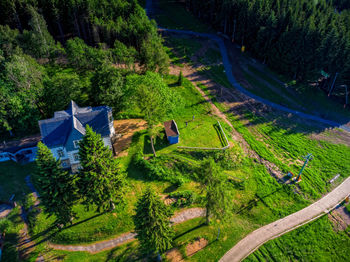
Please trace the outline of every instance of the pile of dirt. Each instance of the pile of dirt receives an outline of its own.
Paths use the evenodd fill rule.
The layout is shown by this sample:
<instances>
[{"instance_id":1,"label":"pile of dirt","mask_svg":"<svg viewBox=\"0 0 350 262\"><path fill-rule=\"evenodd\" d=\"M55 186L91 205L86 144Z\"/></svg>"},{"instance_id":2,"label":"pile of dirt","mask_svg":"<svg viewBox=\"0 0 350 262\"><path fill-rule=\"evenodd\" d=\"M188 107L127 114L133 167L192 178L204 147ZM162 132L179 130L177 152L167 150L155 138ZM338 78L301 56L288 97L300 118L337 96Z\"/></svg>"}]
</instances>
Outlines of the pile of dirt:
<instances>
[{"instance_id":1,"label":"pile of dirt","mask_svg":"<svg viewBox=\"0 0 350 262\"><path fill-rule=\"evenodd\" d=\"M206 246L208 245L208 241L206 239L202 238L199 239L187 245L186 250L186 254L188 257L193 255L197 252L202 249Z\"/></svg>"}]
</instances>

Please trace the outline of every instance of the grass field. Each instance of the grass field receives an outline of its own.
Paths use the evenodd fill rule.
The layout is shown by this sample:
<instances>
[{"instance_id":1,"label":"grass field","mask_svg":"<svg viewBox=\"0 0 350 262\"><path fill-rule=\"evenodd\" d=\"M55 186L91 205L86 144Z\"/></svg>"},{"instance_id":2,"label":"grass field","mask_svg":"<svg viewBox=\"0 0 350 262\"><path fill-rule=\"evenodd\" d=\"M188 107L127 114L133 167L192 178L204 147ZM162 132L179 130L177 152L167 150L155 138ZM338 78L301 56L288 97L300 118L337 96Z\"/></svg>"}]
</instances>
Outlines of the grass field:
<instances>
[{"instance_id":1,"label":"grass field","mask_svg":"<svg viewBox=\"0 0 350 262\"><path fill-rule=\"evenodd\" d=\"M252 254L246 259L243 261L290 261L291 257L295 261L348 261L350 256L350 239L348 235L342 231L335 233L327 216L325 216L315 221L295 230L265 244L257 251Z\"/></svg>"},{"instance_id":2,"label":"grass field","mask_svg":"<svg viewBox=\"0 0 350 262\"><path fill-rule=\"evenodd\" d=\"M311 199L317 199L340 183L343 178L349 176L350 170L350 164L344 159L350 159L350 149L345 145L337 144L321 139L311 139L310 134L324 132L323 127L313 127L311 122L304 122L294 117L286 117L286 115L273 112L256 115L247 110L240 115L227 114L236 129L244 138L255 152L261 157L275 164L286 173L290 170L297 174L303 163L303 157L308 153L312 153L314 157L305 170L298 188L302 194L298 200L291 198L290 192L294 189L292 185L290 189L283 187L286 191L284 196L278 189L274 194L270 195L266 189L271 187L268 176L251 176L252 169L256 169L255 164L243 164L235 171L238 177L250 177L246 180L256 185L250 187L245 183L244 191L235 195L234 201L248 207L254 196L268 195L267 200L263 200L264 204L268 206L271 213L259 210L259 204L248 211L249 215L260 221L256 224L249 221L252 228L258 224L264 225L274 217L283 217L290 212L283 204L287 205L300 201L305 205ZM333 231L329 221L326 217L309 225L314 234L303 234L304 226L296 234L290 233L291 237L278 239L276 248L266 243L266 247L258 251L254 261L259 261L267 259L281 261L299 260L304 261L329 261L330 256L323 256L327 259L322 259L322 255L332 247L332 255L342 261L349 251L348 246L349 237L345 233ZM196 261L215 261L224 253L225 245L227 250L232 246L249 230L248 226L242 229L240 237L235 238L230 234L236 230L239 216L232 220L236 221L228 226L223 226L222 232L227 237L226 242L215 241L203 250L189 259ZM232 88L226 77L223 66L206 66L202 69L202 73L221 85ZM275 94L271 94L267 86L259 83L258 78L253 78L255 74L276 88L281 83L265 74L252 69L253 77L247 80L259 85L261 94L267 93L278 100L283 101L281 97L276 98ZM185 242L197 235L201 236L209 228L199 227L187 235L183 236ZM203 85L199 85L213 100L218 108L225 112L229 109L224 104L218 103L214 96ZM316 100L327 104L327 111L334 106L334 102L317 98ZM337 174L341 174L342 179L337 180L334 185L327 182ZM310 109L316 105L296 97L301 105L305 103ZM307 251L311 249L321 250L318 255L313 256ZM305 250L302 245L298 246L298 242L306 243L309 238L310 242ZM318 227L323 228L319 230L320 236L318 244L315 233ZM248 175L242 175L243 169L247 170ZM182 52L173 45L176 53ZM288 249L280 248L280 246L288 246ZM186 46L187 39L181 43ZM282 95L289 95L286 90ZM211 235L214 239L214 228ZM301 89L300 97L304 94ZM276 253L276 257L269 253ZM339 109L339 104L334 107ZM283 250L278 252L277 248ZM321 98L323 94L318 94ZM244 159L249 163L249 159ZM178 37L176 41L180 41ZM280 253L284 253L283 257Z\"/></svg>"}]
</instances>

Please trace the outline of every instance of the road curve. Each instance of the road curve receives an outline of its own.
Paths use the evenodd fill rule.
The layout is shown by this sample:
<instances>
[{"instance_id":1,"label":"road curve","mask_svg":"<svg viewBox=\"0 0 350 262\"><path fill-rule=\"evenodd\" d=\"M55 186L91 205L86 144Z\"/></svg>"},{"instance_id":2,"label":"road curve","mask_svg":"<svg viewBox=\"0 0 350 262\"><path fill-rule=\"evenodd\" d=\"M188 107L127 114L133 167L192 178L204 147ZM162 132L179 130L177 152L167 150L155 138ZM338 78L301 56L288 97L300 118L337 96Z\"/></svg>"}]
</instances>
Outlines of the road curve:
<instances>
[{"instance_id":1,"label":"road curve","mask_svg":"<svg viewBox=\"0 0 350 262\"><path fill-rule=\"evenodd\" d=\"M231 85L242 93L251 98L259 102L267 105L273 108L284 112L291 113L300 117L306 119L314 121L334 127L337 127L345 131L350 132L350 127L330 120L324 119L314 115L308 114L295 110L286 107L275 103L268 100L260 97L250 92L240 85L234 77L232 73L232 66L230 62L228 57L228 53L226 47L222 38L217 35L205 33L201 33L190 31L185 30L169 29L159 27L159 31L189 35L205 38L211 39L217 42L221 53L223 64L227 78ZM150 5L152 4L148 4L150 10Z\"/></svg>"},{"instance_id":2,"label":"road curve","mask_svg":"<svg viewBox=\"0 0 350 262\"><path fill-rule=\"evenodd\" d=\"M240 241L223 256L219 261L222 262L232 262L241 261L256 250L262 245L268 241L282 235L314 220L329 212L333 209L347 197L350 195L350 176L344 182L318 201L301 210L279 220L255 230Z\"/></svg>"}]
</instances>

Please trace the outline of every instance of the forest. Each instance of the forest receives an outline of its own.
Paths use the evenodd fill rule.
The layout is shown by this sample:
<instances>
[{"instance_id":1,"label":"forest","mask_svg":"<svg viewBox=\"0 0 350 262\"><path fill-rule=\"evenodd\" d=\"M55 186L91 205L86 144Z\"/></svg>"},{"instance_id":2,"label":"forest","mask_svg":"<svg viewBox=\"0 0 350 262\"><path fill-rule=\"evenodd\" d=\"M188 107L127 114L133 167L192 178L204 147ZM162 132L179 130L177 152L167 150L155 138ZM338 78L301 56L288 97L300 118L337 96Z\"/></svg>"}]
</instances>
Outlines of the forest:
<instances>
[{"instance_id":1,"label":"forest","mask_svg":"<svg viewBox=\"0 0 350 262\"><path fill-rule=\"evenodd\" d=\"M248 1L242 0L234 0L230 1L218 0L205 1L197 0L186 0L186 8L198 17L207 22L217 30L223 32L231 37L234 42L244 46L256 57L273 69L281 73L305 82L316 81L321 77L321 70L328 73L332 79L338 72L337 85L350 84L350 66L348 62L350 58L350 5L348 0L334 0L330 1L322 0L311 1L307 0L252 0Z\"/></svg>"},{"instance_id":2,"label":"forest","mask_svg":"<svg viewBox=\"0 0 350 262\"><path fill-rule=\"evenodd\" d=\"M155 22L148 19L145 12L136 0L132 1L121 0L105 1L88 0L84 1L58 1L54 0L22 1L5 0L0 2L0 12L1 18L0 35L0 133L3 138L18 137L27 134L38 132L37 120L52 117L52 113L65 107L71 99L82 105L95 105L106 104L111 106L117 115L126 105L128 93L124 87L127 75L134 73L137 67L137 72L156 71L162 74L168 70L169 59L163 47L161 38L158 34Z\"/></svg>"}]
</instances>

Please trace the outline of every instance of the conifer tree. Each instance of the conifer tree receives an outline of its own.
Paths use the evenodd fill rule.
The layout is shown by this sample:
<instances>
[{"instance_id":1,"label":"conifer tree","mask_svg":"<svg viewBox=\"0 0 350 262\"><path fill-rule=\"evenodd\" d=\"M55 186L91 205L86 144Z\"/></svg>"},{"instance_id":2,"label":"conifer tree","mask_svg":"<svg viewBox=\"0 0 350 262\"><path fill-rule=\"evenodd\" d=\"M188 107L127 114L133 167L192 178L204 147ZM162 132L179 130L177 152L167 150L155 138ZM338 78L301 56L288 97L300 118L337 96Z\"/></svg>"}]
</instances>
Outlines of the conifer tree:
<instances>
[{"instance_id":1,"label":"conifer tree","mask_svg":"<svg viewBox=\"0 0 350 262\"><path fill-rule=\"evenodd\" d=\"M52 153L47 146L40 142L39 142L36 162L37 170L38 182L40 190L40 199L45 211L50 215L55 215L57 219L56 222L62 224L66 224L72 220L76 215L72 209L76 199L75 176L70 174L62 169L60 161L55 159Z\"/></svg>"},{"instance_id":2,"label":"conifer tree","mask_svg":"<svg viewBox=\"0 0 350 262\"><path fill-rule=\"evenodd\" d=\"M228 207L228 196L227 198L228 191L226 190L225 183L227 179L221 172L219 167L212 158L210 158L203 162L202 167L203 173L200 179L201 181L203 191L207 194L205 195L206 215L206 223L209 224L211 218L215 219L223 219L227 213Z\"/></svg>"},{"instance_id":3,"label":"conifer tree","mask_svg":"<svg viewBox=\"0 0 350 262\"><path fill-rule=\"evenodd\" d=\"M90 205L95 204L98 211L102 210L107 211L115 208L115 205L123 202L123 192L125 179L123 174L119 169L117 163L113 157L112 152L109 148L105 146L100 134L96 134L91 127L86 126L86 133L79 145L79 154L81 166L82 166L78 174L78 185L79 193L83 199L83 202L88 209Z\"/></svg>"},{"instance_id":4,"label":"conifer tree","mask_svg":"<svg viewBox=\"0 0 350 262\"><path fill-rule=\"evenodd\" d=\"M153 254L158 253L158 255L162 253L172 247L172 240L174 235L174 231L170 226L170 222L169 220L172 214L170 207L166 206L151 188L147 188L146 192L139 200L136 207L136 214L134 217L135 231L137 234L137 238L140 242L143 249Z\"/></svg>"}]
</instances>

